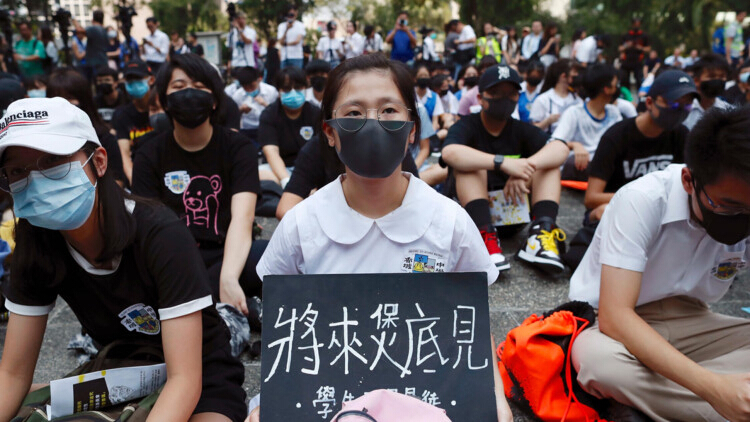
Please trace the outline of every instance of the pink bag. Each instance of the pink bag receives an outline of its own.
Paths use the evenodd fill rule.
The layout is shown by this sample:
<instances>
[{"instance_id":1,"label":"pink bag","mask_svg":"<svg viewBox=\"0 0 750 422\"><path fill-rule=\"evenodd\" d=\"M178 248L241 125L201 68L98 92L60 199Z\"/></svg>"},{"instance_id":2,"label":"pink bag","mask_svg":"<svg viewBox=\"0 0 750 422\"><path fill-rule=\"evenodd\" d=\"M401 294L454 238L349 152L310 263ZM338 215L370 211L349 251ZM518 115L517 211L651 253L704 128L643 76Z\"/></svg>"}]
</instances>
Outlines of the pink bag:
<instances>
[{"instance_id":1,"label":"pink bag","mask_svg":"<svg viewBox=\"0 0 750 422\"><path fill-rule=\"evenodd\" d=\"M331 422L451 422L444 410L431 405L416 398L387 390L380 389L369 392L354 400L343 403L342 410L334 416Z\"/></svg>"}]
</instances>

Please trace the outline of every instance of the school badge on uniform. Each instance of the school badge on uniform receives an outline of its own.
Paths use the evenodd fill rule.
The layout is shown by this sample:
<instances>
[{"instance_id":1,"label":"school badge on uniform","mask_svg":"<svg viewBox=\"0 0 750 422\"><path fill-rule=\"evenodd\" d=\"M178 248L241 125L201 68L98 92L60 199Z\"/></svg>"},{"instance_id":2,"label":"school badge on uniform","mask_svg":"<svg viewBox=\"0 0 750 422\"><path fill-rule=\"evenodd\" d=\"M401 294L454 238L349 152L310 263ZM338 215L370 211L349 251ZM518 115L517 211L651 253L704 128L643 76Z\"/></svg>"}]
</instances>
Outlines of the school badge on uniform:
<instances>
[{"instance_id":1,"label":"school badge on uniform","mask_svg":"<svg viewBox=\"0 0 750 422\"><path fill-rule=\"evenodd\" d=\"M123 311L117 316L121 318L121 324L126 327L129 331L137 331L137 332L149 335L158 335L160 332L160 323L154 310L151 306L147 306L141 303L130 306Z\"/></svg>"},{"instance_id":2,"label":"school badge on uniform","mask_svg":"<svg viewBox=\"0 0 750 422\"><path fill-rule=\"evenodd\" d=\"M190 182L190 177L187 171L173 171L165 174L164 181L166 186L172 193L177 194L183 194L187 187Z\"/></svg>"},{"instance_id":3,"label":"school badge on uniform","mask_svg":"<svg viewBox=\"0 0 750 422\"><path fill-rule=\"evenodd\" d=\"M730 280L734 278L738 272L738 270L744 268L746 264L743 259L739 257L734 257L736 258L731 258L719 263L719 264L712 268L711 273L714 277L722 281L726 281Z\"/></svg>"},{"instance_id":4,"label":"school badge on uniform","mask_svg":"<svg viewBox=\"0 0 750 422\"><path fill-rule=\"evenodd\" d=\"M313 135L313 128L310 126L304 126L300 128L300 135L307 141L309 141Z\"/></svg>"},{"instance_id":5,"label":"school badge on uniform","mask_svg":"<svg viewBox=\"0 0 750 422\"><path fill-rule=\"evenodd\" d=\"M401 269L404 272L421 273L445 272L445 258L438 254L432 252L428 252L420 250L410 250L404 258Z\"/></svg>"}]
</instances>

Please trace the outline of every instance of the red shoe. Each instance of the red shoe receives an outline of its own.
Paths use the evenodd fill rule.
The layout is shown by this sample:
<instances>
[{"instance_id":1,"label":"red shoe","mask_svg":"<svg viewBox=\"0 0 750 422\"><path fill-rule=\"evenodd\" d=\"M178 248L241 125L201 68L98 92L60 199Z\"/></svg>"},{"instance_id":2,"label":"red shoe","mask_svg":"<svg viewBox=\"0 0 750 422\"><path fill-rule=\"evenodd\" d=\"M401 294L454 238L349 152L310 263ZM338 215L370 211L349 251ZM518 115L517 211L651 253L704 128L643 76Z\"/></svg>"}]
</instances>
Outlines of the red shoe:
<instances>
[{"instance_id":1,"label":"red shoe","mask_svg":"<svg viewBox=\"0 0 750 422\"><path fill-rule=\"evenodd\" d=\"M497 232L494 230L490 231L484 230L480 230L480 233L488 250L491 260L499 271L504 271L510 269L510 264L503 254L497 236Z\"/></svg>"}]
</instances>

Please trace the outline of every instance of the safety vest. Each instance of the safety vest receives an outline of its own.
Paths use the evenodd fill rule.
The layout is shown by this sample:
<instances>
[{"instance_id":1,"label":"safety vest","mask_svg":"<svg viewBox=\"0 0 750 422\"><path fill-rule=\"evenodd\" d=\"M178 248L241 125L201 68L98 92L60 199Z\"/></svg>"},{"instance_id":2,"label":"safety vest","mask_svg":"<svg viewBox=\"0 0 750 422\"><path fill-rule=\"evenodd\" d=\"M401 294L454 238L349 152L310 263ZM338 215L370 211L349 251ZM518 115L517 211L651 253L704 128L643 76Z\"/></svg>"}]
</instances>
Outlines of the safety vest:
<instances>
[{"instance_id":1,"label":"safety vest","mask_svg":"<svg viewBox=\"0 0 750 422\"><path fill-rule=\"evenodd\" d=\"M495 52L494 56L497 62L500 63L502 56L500 45L496 38L491 38L488 45L487 37L482 37L478 39L476 50L476 57L477 63L481 60L484 55L490 53L489 49Z\"/></svg>"},{"instance_id":2,"label":"safety vest","mask_svg":"<svg viewBox=\"0 0 750 422\"><path fill-rule=\"evenodd\" d=\"M744 45L743 29L741 24L737 24L737 22L731 22L726 25L724 30L725 38L726 40L726 34L731 26L736 25L737 29L731 45L725 45L725 48L731 49L731 57L735 58L740 56L742 50Z\"/></svg>"}]
</instances>

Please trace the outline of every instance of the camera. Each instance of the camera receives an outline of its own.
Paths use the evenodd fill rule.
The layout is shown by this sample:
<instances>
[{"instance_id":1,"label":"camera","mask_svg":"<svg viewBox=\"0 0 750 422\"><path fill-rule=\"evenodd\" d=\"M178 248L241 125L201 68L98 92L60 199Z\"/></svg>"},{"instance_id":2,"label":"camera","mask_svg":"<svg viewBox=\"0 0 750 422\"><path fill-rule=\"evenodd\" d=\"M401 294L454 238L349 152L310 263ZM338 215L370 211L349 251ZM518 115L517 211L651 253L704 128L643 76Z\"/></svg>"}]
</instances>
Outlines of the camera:
<instances>
[{"instance_id":1,"label":"camera","mask_svg":"<svg viewBox=\"0 0 750 422\"><path fill-rule=\"evenodd\" d=\"M227 6L227 12L229 19L230 22L233 22L237 16L236 4L234 3L229 3Z\"/></svg>"},{"instance_id":2,"label":"camera","mask_svg":"<svg viewBox=\"0 0 750 422\"><path fill-rule=\"evenodd\" d=\"M63 8L59 8L52 17L52 20L59 25L61 31L67 29L70 24L70 20L72 16L70 11Z\"/></svg>"},{"instance_id":3,"label":"camera","mask_svg":"<svg viewBox=\"0 0 750 422\"><path fill-rule=\"evenodd\" d=\"M118 14L115 19L120 22L124 33L127 27L128 33L130 28L132 28L132 17L137 15L137 14L134 8L123 3L122 5L118 5Z\"/></svg>"}]
</instances>

